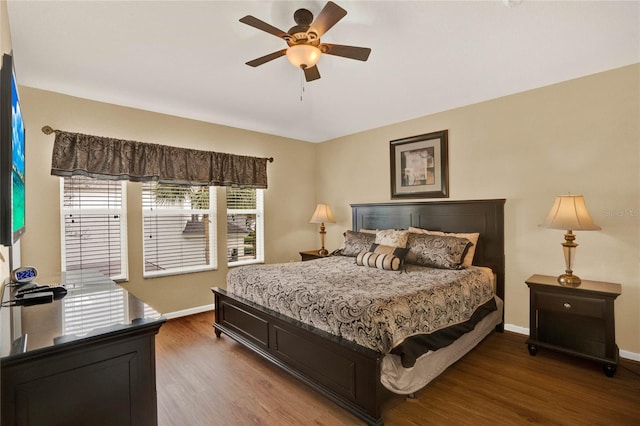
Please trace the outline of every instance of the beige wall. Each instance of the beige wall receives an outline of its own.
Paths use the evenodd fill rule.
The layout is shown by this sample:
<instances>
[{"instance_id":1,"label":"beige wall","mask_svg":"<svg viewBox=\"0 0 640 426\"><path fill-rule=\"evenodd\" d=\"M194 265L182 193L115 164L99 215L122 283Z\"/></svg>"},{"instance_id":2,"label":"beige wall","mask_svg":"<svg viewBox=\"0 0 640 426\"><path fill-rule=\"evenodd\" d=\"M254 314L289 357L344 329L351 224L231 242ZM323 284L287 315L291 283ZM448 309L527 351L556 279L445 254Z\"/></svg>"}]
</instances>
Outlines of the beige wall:
<instances>
[{"instance_id":1,"label":"beige wall","mask_svg":"<svg viewBox=\"0 0 640 426\"><path fill-rule=\"evenodd\" d=\"M574 270L581 278L622 283L622 295L615 301L617 344L624 350L640 354L640 65L634 65L548 87L436 114L319 144L317 195L334 208L339 223L328 226L328 248L340 245L340 231L350 227L349 203L390 201L389 166L389 140L449 129L450 199L472 199L505 198L506 270L506 323L516 327L528 328L528 289L523 281L534 273L557 275L565 270L562 250L563 232L538 227L548 212L556 194L584 194L591 216L603 229L598 232L576 232L578 245Z\"/></svg>"},{"instance_id":2,"label":"beige wall","mask_svg":"<svg viewBox=\"0 0 640 426\"><path fill-rule=\"evenodd\" d=\"M59 178L50 175L51 157L54 135L44 135L40 130L45 124L58 129L109 137L261 157L274 157L275 161L268 164L269 187L265 192L265 256L268 263L299 260L298 251L317 247L317 228L307 223L315 205L315 154L317 146L309 143L118 106L95 102L26 87L19 87L27 131L26 155L27 207L27 231L22 240L22 263L38 266L43 283L60 280L60 254ZM129 281L123 285L162 313L173 312L212 304L212 295L209 288L213 286L224 287L227 268L225 253L226 226L224 189L218 189L218 254L219 270L149 279L142 278L142 221L139 183L128 183L128 205Z\"/></svg>"}]
</instances>

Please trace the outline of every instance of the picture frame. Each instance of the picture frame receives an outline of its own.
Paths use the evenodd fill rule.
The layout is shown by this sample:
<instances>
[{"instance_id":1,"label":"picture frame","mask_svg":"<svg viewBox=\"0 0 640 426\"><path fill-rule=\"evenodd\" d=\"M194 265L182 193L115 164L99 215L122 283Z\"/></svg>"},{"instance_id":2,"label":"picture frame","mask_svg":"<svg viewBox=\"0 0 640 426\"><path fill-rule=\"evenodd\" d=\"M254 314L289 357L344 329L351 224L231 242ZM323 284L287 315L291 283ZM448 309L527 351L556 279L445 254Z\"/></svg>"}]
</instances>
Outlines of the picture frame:
<instances>
[{"instance_id":1,"label":"picture frame","mask_svg":"<svg viewBox=\"0 0 640 426\"><path fill-rule=\"evenodd\" d=\"M391 199L414 198L449 198L448 167L448 129L390 141L390 171Z\"/></svg>"}]
</instances>

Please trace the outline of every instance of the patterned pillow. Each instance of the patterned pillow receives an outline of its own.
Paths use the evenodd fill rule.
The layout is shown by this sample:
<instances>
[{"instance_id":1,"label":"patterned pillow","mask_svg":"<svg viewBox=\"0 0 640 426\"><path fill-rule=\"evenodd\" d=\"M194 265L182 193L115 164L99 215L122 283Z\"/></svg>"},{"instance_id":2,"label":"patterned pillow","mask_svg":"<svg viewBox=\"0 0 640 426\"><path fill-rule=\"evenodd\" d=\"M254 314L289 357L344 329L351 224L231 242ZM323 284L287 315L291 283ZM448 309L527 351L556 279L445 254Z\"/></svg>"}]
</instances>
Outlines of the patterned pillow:
<instances>
[{"instance_id":1,"label":"patterned pillow","mask_svg":"<svg viewBox=\"0 0 640 426\"><path fill-rule=\"evenodd\" d=\"M382 245L372 244L371 248L358 254L356 258L356 265L363 266L374 267L380 269L398 271L402 266L404 262L404 259L409 249Z\"/></svg>"},{"instance_id":2,"label":"patterned pillow","mask_svg":"<svg viewBox=\"0 0 640 426\"><path fill-rule=\"evenodd\" d=\"M466 268L472 265L475 252L477 244L479 237L480 233L447 233L439 231L434 231L418 228L410 227L408 232L415 233L420 233L434 235L441 235L450 236L468 239L472 244L467 251L462 264L463 267Z\"/></svg>"},{"instance_id":3,"label":"patterned pillow","mask_svg":"<svg viewBox=\"0 0 640 426\"><path fill-rule=\"evenodd\" d=\"M350 231L346 231L344 234L345 238L344 244L344 248L342 250L342 255L345 256L353 257L357 256L360 252L369 250L372 244L375 242L376 234L370 233L366 233Z\"/></svg>"},{"instance_id":4,"label":"patterned pillow","mask_svg":"<svg viewBox=\"0 0 640 426\"><path fill-rule=\"evenodd\" d=\"M375 243L381 245L404 248L407 246L407 242L409 231L405 230L394 230L390 229L388 230L381 230L376 233Z\"/></svg>"},{"instance_id":5,"label":"patterned pillow","mask_svg":"<svg viewBox=\"0 0 640 426\"><path fill-rule=\"evenodd\" d=\"M461 238L450 236L441 236L426 234L410 233L408 240L408 246L409 250L405 262L419 265L443 269L463 269L462 263L465 255L472 243L465 238Z\"/></svg>"}]
</instances>

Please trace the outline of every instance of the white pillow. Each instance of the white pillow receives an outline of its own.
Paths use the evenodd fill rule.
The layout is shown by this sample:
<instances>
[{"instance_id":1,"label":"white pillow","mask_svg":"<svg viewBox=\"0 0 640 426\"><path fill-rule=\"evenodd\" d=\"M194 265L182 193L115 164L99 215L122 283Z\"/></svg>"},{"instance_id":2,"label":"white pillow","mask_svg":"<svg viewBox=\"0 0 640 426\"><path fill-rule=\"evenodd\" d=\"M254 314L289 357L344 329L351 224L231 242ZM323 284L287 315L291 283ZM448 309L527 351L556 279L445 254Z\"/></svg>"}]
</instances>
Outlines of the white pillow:
<instances>
[{"instance_id":1,"label":"white pillow","mask_svg":"<svg viewBox=\"0 0 640 426\"><path fill-rule=\"evenodd\" d=\"M377 229L373 229L359 228L361 229L357 232L368 233L376 234L378 231Z\"/></svg>"},{"instance_id":2,"label":"white pillow","mask_svg":"<svg viewBox=\"0 0 640 426\"><path fill-rule=\"evenodd\" d=\"M383 230L377 231L375 241L376 244L394 247L404 248L406 247L409 233L409 231L405 230L394 230L391 229L387 230Z\"/></svg>"},{"instance_id":3,"label":"white pillow","mask_svg":"<svg viewBox=\"0 0 640 426\"><path fill-rule=\"evenodd\" d=\"M479 233L447 233L439 231L433 231L414 227L410 227L408 232L423 234L446 236L451 236L468 239L472 244L468 249L462 263L462 267L466 268L472 265L473 259L475 253L475 249L479 238Z\"/></svg>"}]
</instances>

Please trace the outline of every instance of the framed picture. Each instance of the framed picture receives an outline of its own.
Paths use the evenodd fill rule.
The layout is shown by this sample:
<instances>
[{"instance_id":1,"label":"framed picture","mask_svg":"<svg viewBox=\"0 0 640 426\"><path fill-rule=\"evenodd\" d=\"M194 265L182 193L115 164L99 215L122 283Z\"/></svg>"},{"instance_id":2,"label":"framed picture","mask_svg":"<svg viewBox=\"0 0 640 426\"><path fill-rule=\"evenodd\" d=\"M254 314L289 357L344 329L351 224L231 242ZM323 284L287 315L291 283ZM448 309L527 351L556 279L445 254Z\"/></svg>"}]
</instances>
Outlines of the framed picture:
<instances>
[{"instance_id":1,"label":"framed picture","mask_svg":"<svg viewBox=\"0 0 640 426\"><path fill-rule=\"evenodd\" d=\"M449 198L448 177L448 131L444 130L431 133L390 141L391 198Z\"/></svg>"}]
</instances>

